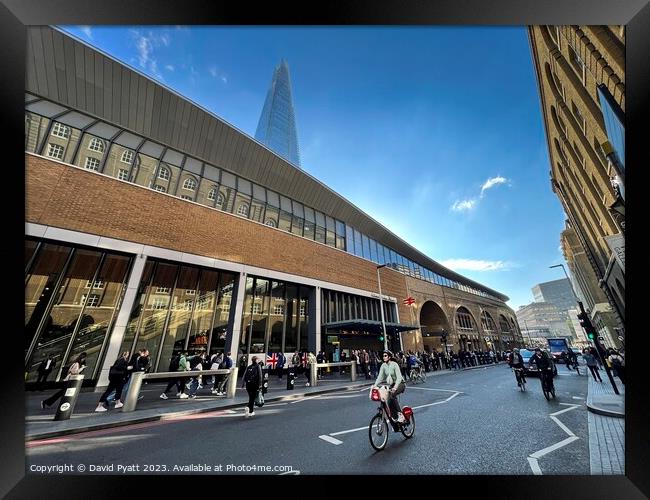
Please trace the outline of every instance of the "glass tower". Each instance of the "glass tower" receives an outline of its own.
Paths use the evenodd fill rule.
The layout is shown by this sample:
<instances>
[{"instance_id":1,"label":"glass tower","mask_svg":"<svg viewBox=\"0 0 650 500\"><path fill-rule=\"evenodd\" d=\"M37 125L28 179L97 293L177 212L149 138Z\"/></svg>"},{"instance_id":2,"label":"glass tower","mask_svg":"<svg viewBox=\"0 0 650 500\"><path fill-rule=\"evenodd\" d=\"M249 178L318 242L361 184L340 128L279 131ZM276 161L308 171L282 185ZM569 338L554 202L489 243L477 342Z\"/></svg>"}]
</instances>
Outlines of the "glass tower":
<instances>
[{"instance_id":1,"label":"glass tower","mask_svg":"<svg viewBox=\"0 0 650 500\"><path fill-rule=\"evenodd\" d=\"M288 65L283 59L275 69L271 85L268 91L266 99L255 134L255 139L264 144L270 149L296 166L300 167L300 162L294 111Z\"/></svg>"}]
</instances>

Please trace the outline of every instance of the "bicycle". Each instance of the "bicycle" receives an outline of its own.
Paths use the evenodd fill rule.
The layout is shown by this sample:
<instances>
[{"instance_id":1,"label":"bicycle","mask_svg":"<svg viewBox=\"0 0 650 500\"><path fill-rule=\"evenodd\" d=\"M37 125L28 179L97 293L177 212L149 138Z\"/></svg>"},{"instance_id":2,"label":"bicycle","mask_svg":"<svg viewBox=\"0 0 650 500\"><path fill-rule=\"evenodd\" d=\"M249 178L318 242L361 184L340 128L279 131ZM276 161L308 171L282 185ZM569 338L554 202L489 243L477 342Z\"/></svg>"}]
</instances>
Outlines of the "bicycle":
<instances>
[{"instance_id":1,"label":"bicycle","mask_svg":"<svg viewBox=\"0 0 650 500\"><path fill-rule=\"evenodd\" d=\"M380 402L377 413L372 418L369 425L369 438L371 446L377 451L383 450L388 442L389 430L388 424L391 424L395 432L400 431L406 439L412 438L415 431L415 418L412 409L407 406L400 409L405 421L400 423L399 419L393 419L387 402L388 398L388 386L383 385L379 388L371 388L371 400Z\"/></svg>"},{"instance_id":2,"label":"bicycle","mask_svg":"<svg viewBox=\"0 0 650 500\"><path fill-rule=\"evenodd\" d=\"M554 399L556 398L552 372L548 374L540 370L540 376L542 388L545 398L549 401L551 395Z\"/></svg>"},{"instance_id":3,"label":"bicycle","mask_svg":"<svg viewBox=\"0 0 650 500\"><path fill-rule=\"evenodd\" d=\"M518 386L522 392L526 391L526 390L525 386L526 382L525 376L522 368L513 368L512 370L514 371Z\"/></svg>"},{"instance_id":4,"label":"bicycle","mask_svg":"<svg viewBox=\"0 0 650 500\"><path fill-rule=\"evenodd\" d=\"M426 376L422 367L418 365L411 368L408 379L411 382L416 383L421 380L424 384L426 381Z\"/></svg>"}]
</instances>

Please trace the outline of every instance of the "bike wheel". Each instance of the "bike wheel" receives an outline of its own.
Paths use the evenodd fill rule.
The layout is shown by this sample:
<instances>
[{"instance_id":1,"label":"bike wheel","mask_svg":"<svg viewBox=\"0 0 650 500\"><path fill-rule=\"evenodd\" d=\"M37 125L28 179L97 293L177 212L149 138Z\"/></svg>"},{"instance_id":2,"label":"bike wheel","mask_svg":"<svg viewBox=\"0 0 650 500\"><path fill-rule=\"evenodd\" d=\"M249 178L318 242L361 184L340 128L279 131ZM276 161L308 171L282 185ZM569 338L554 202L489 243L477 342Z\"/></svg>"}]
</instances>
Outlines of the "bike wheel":
<instances>
[{"instance_id":1,"label":"bike wheel","mask_svg":"<svg viewBox=\"0 0 650 500\"><path fill-rule=\"evenodd\" d=\"M413 414L412 414L409 422L404 422L406 423L401 424L401 431L405 438L409 439L414 435L415 429L415 418Z\"/></svg>"},{"instance_id":2,"label":"bike wheel","mask_svg":"<svg viewBox=\"0 0 650 500\"><path fill-rule=\"evenodd\" d=\"M369 437L371 446L376 450L380 451L384 449L388 441L389 431L388 425L380 412L371 419L369 427Z\"/></svg>"}]
</instances>

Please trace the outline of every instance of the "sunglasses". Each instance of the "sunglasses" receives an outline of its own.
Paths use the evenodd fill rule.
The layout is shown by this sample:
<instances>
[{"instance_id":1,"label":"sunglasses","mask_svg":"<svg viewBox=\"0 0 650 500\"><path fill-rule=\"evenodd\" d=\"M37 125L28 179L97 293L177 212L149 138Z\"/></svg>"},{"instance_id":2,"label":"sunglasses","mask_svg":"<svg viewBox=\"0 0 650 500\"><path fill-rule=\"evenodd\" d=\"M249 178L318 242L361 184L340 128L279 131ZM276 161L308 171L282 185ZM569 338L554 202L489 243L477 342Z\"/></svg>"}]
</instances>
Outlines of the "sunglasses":
<instances>
[{"instance_id":1,"label":"sunglasses","mask_svg":"<svg viewBox=\"0 0 650 500\"><path fill-rule=\"evenodd\" d=\"M382 358L383 357L389 357L389 355L387 354L383 354Z\"/></svg>"}]
</instances>

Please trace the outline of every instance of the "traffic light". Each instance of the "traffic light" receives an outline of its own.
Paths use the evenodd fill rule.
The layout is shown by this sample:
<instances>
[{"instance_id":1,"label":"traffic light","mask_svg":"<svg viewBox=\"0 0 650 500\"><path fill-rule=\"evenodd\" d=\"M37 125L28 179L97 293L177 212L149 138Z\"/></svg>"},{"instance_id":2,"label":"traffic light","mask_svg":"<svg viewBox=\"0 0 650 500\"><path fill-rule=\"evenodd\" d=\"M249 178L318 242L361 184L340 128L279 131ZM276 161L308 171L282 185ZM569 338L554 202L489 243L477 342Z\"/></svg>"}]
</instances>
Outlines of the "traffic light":
<instances>
[{"instance_id":1,"label":"traffic light","mask_svg":"<svg viewBox=\"0 0 650 500\"><path fill-rule=\"evenodd\" d=\"M591 322L589 317L586 312L582 312L576 316L580 321L580 325L585 331L589 340L594 340L597 334L596 330Z\"/></svg>"},{"instance_id":2,"label":"traffic light","mask_svg":"<svg viewBox=\"0 0 650 500\"><path fill-rule=\"evenodd\" d=\"M382 335L379 336L379 341L382 341L383 343L384 337L383 335Z\"/></svg>"}]
</instances>

